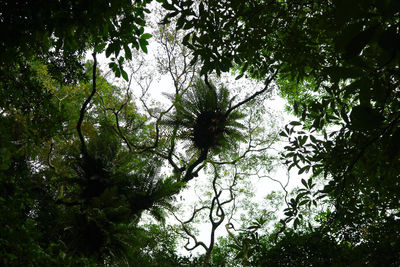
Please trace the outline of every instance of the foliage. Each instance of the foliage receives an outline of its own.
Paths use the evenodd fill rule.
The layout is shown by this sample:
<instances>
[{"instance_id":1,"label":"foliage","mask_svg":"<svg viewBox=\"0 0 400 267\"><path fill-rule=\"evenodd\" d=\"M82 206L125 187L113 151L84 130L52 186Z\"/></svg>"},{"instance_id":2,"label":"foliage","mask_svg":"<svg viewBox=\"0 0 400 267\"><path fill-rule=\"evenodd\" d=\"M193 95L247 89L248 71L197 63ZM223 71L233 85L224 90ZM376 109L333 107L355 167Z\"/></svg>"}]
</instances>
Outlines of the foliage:
<instances>
[{"instance_id":1,"label":"foliage","mask_svg":"<svg viewBox=\"0 0 400 267\"><path fill-rule=\"evenodd\" d=\"M3 42L5 54L2 54L1 81L1 179L2 190L1 207L3 213L0 243L2 264L13 265L56 265L62 262L66 265L132 264L157 265L161 262L172 265L182 264L187 260L176 255L173 236L166 234L157 242L153 241L165 233L157 228L147 232L139 224L142 212L146 209L154 218L164 221L166 210L171 208L171 196L179 192L184 185L175 174L170 176L160 173L165 157L160 156L167 143L160 136L159 119L154 123L138 111L129 91L110 84L97 69L96 53L105 50L106 56L115 56L109 66L117 77L121 75L128 81L127 73L121 69L125 58L131 58L130 45L147 53L147 39L152 36L144 33L144 14L147 1L101 3L94 8L84 2L74 3L66 1L46 6L19 2L8 4L1 23L16 26L15 32L21 34L22 38L12 43ZM212 112L219 112L223 107L227 118L239 119L236 111L226 109L230 100L226 88L220 94L208 96L210 101L217 101ZM226 134L239 134L231 128L241 125L223 118L222 132L218 132L216 141L212 145L217 147L228 141ZM93 49L94 62L81 65L82 55L89 49ZM193 178L194 169L189 166L186 176ZM83 22L78 28L75 19L85 17ZM7 7L24 7L23 12L18 13L16 9ZM26 24L25 20L36 20L37 24ZM102 17L97 15L102 9L107 10ZM12 27L4 27L5 31L13 31ZM145 257L146 244L150 253ZM118 56L123 48L125 56ZM198 165L206 158L198 160Z\"/></svg>"},{"instance_id":2,"label":"foliage","mask_svg":"<svg viewBox=\"0 0 400 267\"><path fill-rule=\"evenodd\" d=\"M399 227L400 203L399 162L400 158L399 119L400 5L398 0L312 1L225 1L159 0L166 12L163 22L185 32L181 43L178 31L162 28L157 35L169 55L158 61L160 70L171 75L175 88L172 106L163 111L149 108L141 97L146 115L142 114L128 88L111 85L97 69L96 53L104 52L115 76L130 81L123 64L133 57L132 48L147 53L148 39L153 36L145 31L149 1L77 1L64 0L55 2L1 1L0 25L2 36L0 59L0 239L2 265L110 265L183 266L203 262L220 266L237 264L239 260L244 265L399 265ZM237 234L232 234L233 224L228 223L229 238L221 239L221 245L207 250L207 254L193 260L176 255L176 238L169 229L154 225L140 226L141 214L146 210L162 223L175 195L208 164L233 166L241 160L249 165L241 170L248 171L262 156L253 155L253 127L246 128L241 120L252 115L251 111L238 108L266 92L275 83L282 97L287 98L291 110L299 119L288 124L280 134L289 141L281 157L289 169L297 168L300 175L310 173L309 179L302 179L297 195L288 200L286 190L284 217L270 232L264 230L265 218L261 218ZM214 70L218 76L233 69L239 79L244 76L265 82L265 88L235 104L227 88L214 86L207 78ZM334 207L321 212L306 228L305 215L314 206L322 206L327 201ZM187 156L180 152L181 140L188 142L195 152ZM94 63L83 64L83 57L88 50L93 51ZM237 140L249 141L247 150L240 155ZM220 194L214 179L212 204L217 203ZM168 164L174 169L171 175L161 173ZM200 61L200 78L192 78ZM163 127L162 122L173 127L172 132ZM323 176L321 189L315 182Z\"/></svg>"},{"instance_id":3,"label":"foliage","mask_svg":"<svg viewBox=\"0 0 400 267\"><path fill-rule=\"evenodd\" d=\"M236 110L230 110L232 103L232 99L229 99L229 91L224 87L217 89L212 85L208 85L199 78L193 82L188 92L184 95L177 95L175 100L176 113L171 115L171 119L166 122L175 126L179 126L178 138L187 139L191 140L196 148L202 151L207 151L211 150L217 153L228 148L233 145L236 141L241 139L242 135L239 130L245 128L238 120L242 119L245 115Z\"/></svg>"},{"instance_id":4,"label":"foliage","mask_svg":"<svg viewBox=\"0 0 400 267\"><path fill-rule=\"evenodd\" d=\"M140 49L147 53L146 46L151 35L143 32L146 24L145 14L150 12L146 7L151 1L146 0L142 1L119 0L113 1L103 1L94 3L90 1L77 1L65 0L51 3L43 2L30 2L18 1L1 3L2 15L1 23L2 35L7 37L1 44L1 57L2 72L15 72L15 66L33 58L38 58L46 62L51 62L50 67L64 79L71 80L71 74L78 72L74 68L80 65L79 57L90 48L94 48L95 53L105 50L107 57L113 56L110 66L118 77L122 75L127 80L127 75L122 66L123 60L132 58L131 48ZM124 56L119 54L124 50Z\"/></svg>"},{"instance_id":5,"label":"foliage","mask_svg":"<svg viewBox=\"0 0 400 267\"><path fill-rule=\"evenodd\" d=\"M312 205L318 205L319 199L327 197L334 203L335 209L329 213L326 225L330 232L342 241L355 245L363 241L364 229L368 229L385 221L398 225L399 205L398 131L399 125L398 99L399 77L399 19L400 6L398 1L310 1L306 2L288 1L213 1L202 2L173 0L163 1L163 5L169 12L164 22L175 16L178 22L176 27L189 31L185 43L203 63L203 74L214 70L218 73L226 71L233 67L239 70L239 78L244 74L257 79L263 79L277 68L279 72L277 81L282 95L289 99L293 113L303 122L295 121L286 126L281 136L288 138L289 143L282 157L290 168L297 167L300 174L311 172L315 176L323 174L325 178L323 190L313 190L314 184L312 177L303 183L306 188L289 202L285 222L298 219L299 209ZM389 246L389 241L384 239L382 231L381 241ZM398 238L394 237L391 242L397 243Z\"/></svg>"},{"instance_id":6,"label":"foliage","mask_svg":"<svg viewBox=\"0 0 400 267\"><path fill-rule=\"evenodd\" d=\"M259 235L255 233L252 235L247 235L243 232L236 237L242 244L246 244L246 249L237 245L235 240L229 237L220 239L214 250L210 266L237 266L238 260L242 261L242 264L248 266L301 266L305 265L316 266L354 266L369 265L373 266L381 264L396 265L398 262L398 241L390 236L390 242L382 242L388 235L381 236L383 232L395 231L392 233L397 233L397 224L390 224L390 231L387 225L382 225L383 228L375 232L373 229L369 229L364 232L364 239L361 244L353 245L349 242L340 242L322 229L308 229L300 231L287 230L277 242L274 241L275 237L275 231L264 235ZM247 261L243 262L244 252L247 252Z\"/></svg>"},{"instance_id":7,"label":"foliage","mask_svg":"<svg viewBox=\"0 0 400 267\"><path fill-rule=\"evenodd\" d=\"M38 90L48 90L46 105L40 105L30 112L21 110L20 104L11 102L8 106L3 106L2 121L3 138L1 183L2 187L1 209L3 213L1 234L2 263L7 264L47 265L60 262L62 258L66 265L93 264L101 262L130 261L130 254L137 244L138 232L142 231L137 224L143 210L149 210L156 218L163 219L162 207L168 207L170 196L178 192L182 185L160 175L161 161L149 153L132 153L122 138L122 134L129 134L130 144L143 144L143 140L152 133L152 126L143 124L146 118L138 114L130 100L121 95L124 91L110 84L100 76L96 77L98 93L82 125L87 150L82 153L80 140L76 133L75 127L80 116L79 109L92 85L84 81L75 86L59 86L47 73L46 66L39 63L33 63L37 69L35 80ZM47 117L35 118L36 112L41 116L50 110L49 106L54 112ZM142 126L142 132L134 131L138 124ZM87 71L92 72L94 66L88 64ZM9 127L8 133L3 126ZM11 127L12 123L18 127Z\"/></svg>"}]
</instances>

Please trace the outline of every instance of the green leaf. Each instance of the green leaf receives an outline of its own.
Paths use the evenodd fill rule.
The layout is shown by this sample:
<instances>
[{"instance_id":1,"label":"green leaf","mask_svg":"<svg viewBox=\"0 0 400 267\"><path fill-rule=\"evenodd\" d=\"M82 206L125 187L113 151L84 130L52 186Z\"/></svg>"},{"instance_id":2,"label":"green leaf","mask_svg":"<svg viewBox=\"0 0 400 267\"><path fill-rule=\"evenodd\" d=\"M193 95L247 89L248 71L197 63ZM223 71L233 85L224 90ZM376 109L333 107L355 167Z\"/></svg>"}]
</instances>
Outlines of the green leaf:
<instances>
[{"instance_id":1,"label":"green leaf","mask_svg":"<svg viewBox=\"0 0 400 267\"><path fill-rule=\"evenodd\" d=\"M172 11L176 10L176 9L173 4L169 4L169 3L165 1L161 1L163 2L163 6L162 4L163 8L165 8L166 10L170 10Z\"/></svg>"},{"instance_id":2,"label":"green leaf","mask_svg":"<svg viewBox=\"0 0 400 267\"><path fill-rule=\"evenodd\" d=\"M247 60L241 70L243 73L247 71L245 70L247 70L249 66L249 62Z\"/></svg>"},{"instance_id":3,"label":"green leaf","mask_svg":"<svg viewBox=\"0 0 400 267\"><path fill-rule=\"evenodd\" d=\"M313 135L310 135L310 139L312 143L316 144L318 141Z\"/></svg>"},{"instance_id":4,"label":"green leaf","mask_svg":"<svg viewBox=\"0 0 400 267\"><path fill-rule=\"evenodd\" d=\"M286 133L283 131L282 131L278 134L283 137L288 137Z\"/></svg>"},{"instance_id":5,"label":"green leaf","mask_svg":"<svg viewBox=\"0 0 400 267\"><path fill-rule=\"evenodd\" d=\"M188 30L194 27L194 24L192 22L188 21L187 21L184 26L183 28L184 30Z\"/></svg>"},{"instance_id":6,"label":"green leaf","mask_svg":"<svg viewBox=\"0 0 400 267\"><path fill-rule=\"evenodd\" d=\"M177 29L182 29L183 26L185 22L185 17L182 16L178 18L176 25Z\"/></svg>"},{"instance_id":7,"label":"green leaf","mask_svg":"<svg viewBox=\"0 0 400 267\"><path fill-rule=\"evenodd\" d=\"M306 200L302 200L299 204L299 206L302 206L310 202L310 199L304 199Z\"/></svg>"},{"instance_id":8,"label":"green leaf","mask_svg":"<svg viewBox=\"0 0 400 267\"><path fill-rule=\"evenodd\" d=\"M293 121L289 123L290 125L297 126L301 125L301 123L297 121Z\"/></svg>"},{"instance_id":9,"label":"green leaf","mask_svg":"<svg viewBox=\"0 0 400 267\"><path fill-rule=\"evenodd\" d=\"M308 186L305 180L303 179L301 179L301 183L307 188L308 188Z\"/></svg>"},{"instance_id":10,"label":"green leaf","mask_svg":"<svg viewBox=\"0 0 400 267\"><path fill-rule=\"evenodd\" d=\"M143 39L139 39L139 43L141 48L144 53L147 53L148 52L147 47L148 43L147 41Z\"/></svg>"},{"instance_id":11,"label":"green leaf","mask_svg":"<svg viewBox=\"0 0 400 267\"><path fill-rule=\"evenodd\" d=\"M169 13L164 17L166 18L170 18L174 17L179 14L179 11L174 11L176 12Z\"/></svg>"},{"instance_id":12,"label":"green leaf","mask_svg":"<svg viewBox=\"0 0 400 267\"><path fill-rule=\"evenodd\" d=\"M299 224L300 223L299 218L296 218L294 221L294 229L298 229L297 228Z\"/></svg>"},{"instance_id":13,"label":"green leaf","mask_svg":"<svg viewBox=\"0 0 400 267\"><path fill-rule=\"evenodd\" d=\"M308 191L304 192L303 192L297 195L296 199L297 201L304 197L304 196L308 194Z\"/></svg>"},{"instance_id":14,"label":"green leaf","mask_svg":"<svg viewBox=\"0 0 400 267\"><path fill-rule=\"evenodd\" d=\"M121 76L121 72L120 69L116 68L114 71L116 77L119 78Z\"/></svg>"},{"instance_id":15,"label":"green leaf","mask_svg":"<svg viewBox=\"0 0 400 267\"><path fill-rule=\"evenodd\" d=\"M301 168L298 173L299 175L305 172L309 172L308 171L310 167L311 166L306 166L302 168Z\"/></svg>"},{"instance_id":16,"label":"green leaf","mask_svg":"<svg viewBox=\"0 0 400 267\"><path fill-rule=\"evenodd\" d=\"M321 172L322 174L323 169L321 168L319 168L313 167L313 175L316 176L318 176Z\"/></svg>"},{"instance_id":17,"label":"green leaf","mask_svg":"<svg viewBox=\"0 0 400 267\"><path fill-rule=\"evenodd\" d=\"M122 69L121 68L121 73L123 78L125 79L123 80L129 81L129 78L127 73Z\"/></svg>"},{"instance_id":18,"label":"green leaf","mask_svg":"<svg viewBox=\"0 0 400 267\"><path fill-rule=\"evenodd\" d=\"M342 108L340 112L341 114L341 116L343 119L347 124L349 123L349 119L346 112L345 108Z\"/></svg>"},{"instance_id":19,"label":"green leaf","mask_svg":"<svg viewBox=\"0 0 400 267\"><path fill-rule=\"evenodd\" d=\"M113 52L113 46L111 43L107 48L105 52L106 52L106 57L108 58Z\"/></svg>"},{"instance_id":20,"label":"green leaf","mask_svg":"<svg viewBox=\"0 0 400 267\"><path fill-rule=\"evenodd\" d=\"M303 146L306 142L308 138L308 136L300 136L299 139L300 146Z\"/></svg>"},{"instance_id":21,"label":"green leaf","mask_svg":"<svg viewBox=\"0 0 400 267\"><path fill-rule=\"evenodd\" d=\"M128 45L124 45L125 57L126 59L130 60L132 59L132 55L131 50Z\"/></svg>"},{"instance_id":22,"label":"green leaf","mask_svg":"<svg viewBox=\"0 0 400 267\"><path fill-rule=\"evenodd\" d=\"M290 211L288 211L283 214L287 216L290 217L294 214Z\"/></svg>"},{"instance_id":23,"label":"green leaf","mask_svg":"<svg viewBox=\"0 0 400 267\"><path fill-rule=\"evenodd\" d=\"M185 35L182 41L183 44L187 44L188 43L191 36L191 33L189 33Z\"/></svg>"},{"instance_id":24,"label":"green leaf","mask_svg":"<svg viewBox=\"0 0 400 267\"><path fill-rule=\"evenodd\" d=\"M244 76L244 73L240 74L234 79L237 80L238 80Z\"/></svg>"},{"instance_id":25,"label":"green leaf","mask_svg":"<svg viewBox=\"0 0 400 267\"><path fill-rule=\"evenodd\" d=\"M151 38L153 36L149 33L145 33L139 38L142 39L146 40Z\"/></svg>"},{"instance_id":26,"label":"green leaf","mask_svg":"<svg viewBox=\"0 0 400 267\"><path fill-rule=\"evenodd\" d=\"M199 11L200 15L205 12L205 10L204 3L202 2L200 2L199 7Z\"/></svg>"}]
</instances>

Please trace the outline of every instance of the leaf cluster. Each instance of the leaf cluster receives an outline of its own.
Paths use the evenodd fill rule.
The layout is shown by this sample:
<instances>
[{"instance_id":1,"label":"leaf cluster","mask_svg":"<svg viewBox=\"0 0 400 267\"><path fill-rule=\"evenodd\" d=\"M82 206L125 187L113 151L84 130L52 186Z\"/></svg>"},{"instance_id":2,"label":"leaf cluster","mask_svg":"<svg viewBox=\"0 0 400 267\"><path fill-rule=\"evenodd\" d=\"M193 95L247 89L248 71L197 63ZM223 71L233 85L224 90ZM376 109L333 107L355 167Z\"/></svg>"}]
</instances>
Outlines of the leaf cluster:
<instances>
[{"instance_id":1,"label":"leaf cluster","mask_svg":"<svg viewBox=\"0 0 400 267\"><path fill-rule=\"evenodd\" d=\"M194 82L188 92L183 95L177 95L174 101L176 110L166 122L168 124L179 127L178 137L184 139L189 139L197 149L206 151L211 150L215 152L221 151L235 144L235 141L241 139L242 135L240 131L244 126L240 123L240 119L244 118L245 115L240 112L235 110L228 113L234 99L229 99L229 91L224 87L216 88L212 85L208 86L203 80L197 78Z\"/></svg>"}]
</instances>

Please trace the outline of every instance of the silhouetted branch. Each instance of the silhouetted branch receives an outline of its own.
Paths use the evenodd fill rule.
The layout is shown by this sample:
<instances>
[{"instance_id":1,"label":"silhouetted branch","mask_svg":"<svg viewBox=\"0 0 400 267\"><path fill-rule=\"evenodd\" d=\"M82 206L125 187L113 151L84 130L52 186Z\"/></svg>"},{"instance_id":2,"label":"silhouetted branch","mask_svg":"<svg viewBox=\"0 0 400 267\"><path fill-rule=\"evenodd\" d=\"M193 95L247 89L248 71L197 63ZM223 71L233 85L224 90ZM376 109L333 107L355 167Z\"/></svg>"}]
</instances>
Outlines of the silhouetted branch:
<instances>
[{"instance_id":1,"label":"silhouetted branch","mask_svg":"<svg viewBox=\"0 0 400 267\"><path fill-rule=\"evenodd\" d=\"M193 163L189 165L187 169L184 177L182 181L185 182L187 182L197 176L197 171L198 173L199 169L195 172L194 171L195 167L196 167L200 164L207 159L208 151L207 149L203 149L205 150L201 150L200 155L197 160Z\"/></svg>"},{"instance_id":2,"label":"silhouetted branch","mask_svg":"<svg viewBox=\"0 0 400 267\"><path fill-rule=\"evenodd\" d=\"M85 115L86 109L96 92L96 76L97 60L95 51L92 55L94 60L93 66L92 87L92 91L88 98L86 99L81 108L80 113L80 114L76 128L77 128L78 135L81 142L81 151L84 156L87 156L87 150L83 134L81 128L83 120Z\"/></svg>"},{"instance_id":3,"label":"silhouetted branch","mask_svg":"<svg viewBox=\"0 0 400 267\"><path fill-rule=\"evenodd\" d=\"M232 111L241 106L254 99L258 96L262 94L267 91L270 87L271 82L273 81L278 73L278 69L266 80L265 85L265 86L262 90L258 91L249 97L233 106L228 109L226 113L226 116L230 114Z\"/></svg>"},{"instance_id":4,"label":"silhouetted branch","mask_svg":"<svg viewBox=\"0 0 400 267\"><path fill-rule=\"evenodd\" d=\"M194 215L188 221L184 222L183 222L173 213L172 213L175 218L175 219L179 221L184 231L189 237L193 239L194 243L193 247L189 247L190 242L190 238L186 238L187 240L187 242L184 247L185 247L185 249L189 251L193 250L199 246L201 246L206 250L208 250L208 248L202 241L198 241L196 237L190 230L186 225L192 221L197 213L198 212L203 209L208 207L203 207L201 208L196 210L195 208Z\"/></svg>"}]
</instances>

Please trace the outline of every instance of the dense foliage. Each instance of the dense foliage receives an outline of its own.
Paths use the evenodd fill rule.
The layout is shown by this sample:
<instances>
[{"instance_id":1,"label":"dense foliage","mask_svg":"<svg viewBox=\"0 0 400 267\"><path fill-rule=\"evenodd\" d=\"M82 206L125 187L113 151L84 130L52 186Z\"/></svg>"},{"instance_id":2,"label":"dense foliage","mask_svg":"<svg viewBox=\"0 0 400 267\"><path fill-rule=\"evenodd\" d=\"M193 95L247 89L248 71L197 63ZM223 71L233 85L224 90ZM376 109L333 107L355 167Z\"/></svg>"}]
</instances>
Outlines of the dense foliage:
<instances>
[{"instance_id":1,"label":"dense foliage","mask_svg":"<svg viewBox=\"0 0 400 267\"><path fill-rule=\"evenodd\" d=\"M143 97L135 98L130 90L132 79L124 68L126 62L135 58L135 53L147 53L150 34L145 32L150 1L63 1L50 2L46 1L2 1L0 19L2 38L0 47L0 264L8 266L31 266L54 265L79 266L103 265L164 266L210 265L219 266L285 266L400 265L400 183L399 179L400 141L399 85L400 81L400 3L396 0L281 1L277 0L243 1L239 0L225 1L161 0L164 16L158 29L160 41L167 54L158 67L173 77L175 89L170 108L149 107ZM243 108L268 90L275 84L281 96L287 100L288 110L299 119L282 128L281 137L288 142L281 156L288 169L297 168L300 175L308 174L291 196L280 199L284 208L284 217L278 222L278 217L267 217L274 222L269 228L261 213L255 221L236 231L230 220L225 226L229 235L214 245L214 231L227 217L222 205L235 201L237 180L256 163L252 160L254 133L261 131L251 125L252 109ZM177 255L178 231L164 225L167 212L175 211L175 196L204 171L213 178L209 220L213 227L211 246L204 245L207 254L189 258ZM237 80L245 77L264 83L265 87L238 101L227 87L217 85L212 80L227 71L234 71ZM126 87L113 85L98 67L97 54L104 52L114 76L127 80ZM217 186L222 177L232 179L228 188L229 200L220 201L223 190ZM142 225L144 210L161 223ZM83 57L92 52L93 61L84 62ZM248 143L248 151L237 153L243 146L241 142ZM198 241L182 221L186 234ZM161 24L177 28L168 32ZM210 164L215 172L206 172Z\"/></svg>"}]
</instances>

